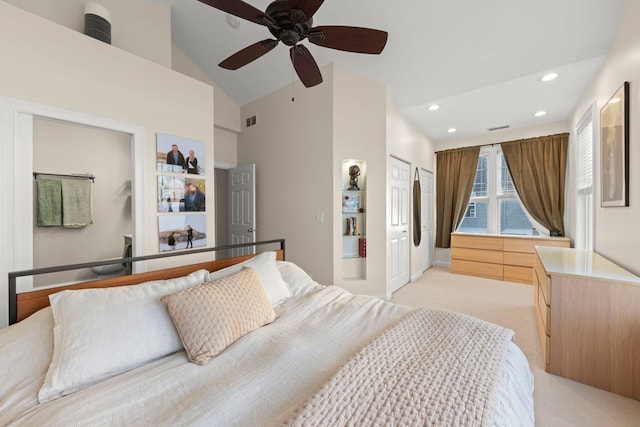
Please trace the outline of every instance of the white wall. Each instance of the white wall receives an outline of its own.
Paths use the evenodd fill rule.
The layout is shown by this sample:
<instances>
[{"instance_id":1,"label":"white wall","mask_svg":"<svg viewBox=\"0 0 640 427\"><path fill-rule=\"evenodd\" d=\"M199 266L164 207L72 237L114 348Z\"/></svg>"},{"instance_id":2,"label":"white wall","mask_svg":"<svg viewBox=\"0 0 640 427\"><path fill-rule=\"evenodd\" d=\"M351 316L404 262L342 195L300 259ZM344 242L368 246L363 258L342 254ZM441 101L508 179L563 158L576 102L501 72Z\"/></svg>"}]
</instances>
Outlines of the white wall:
<instances>
[{"instance_id":1,"label":"white wall","mask_svg":"<svg viewBox=\"0 0 640 427\"><path fill-rule=\"evenodd\" d=\"M214 104L212 87L140 57L101 42L15 7L5 2L0 2L0 48L4 66L0 68L0 96L15 98L90 115L138 125L146 130L146 156L135 167L143 169L147 192L142 195L147 214L145 246L152 252L157 252L156 182L155 159L156 133L165 133L205 142L207 148L206 159L213 159L214 126L212 121ZM6 301L6 274L0 277L0 305ZM11 228L14 219L8 214L2 217L3 229ZM212 209L206 213L209 230L214 230L214 215ZM213 167L207 167L207 185L213 184ZM12 178L4 174L3 186L14 187ZM6 311L0 309L0 319L6 319ZM3 145L0 154L9 153L9 149ZM4 208L0 202L0 211Z\"/></svg>"},{"instance_id":2,"label":"white wall","mask_svg":"<svg viewBox=\"0 0 640 427\"><path fill-rule=\"evenodd\" d=\"M433 172L435 169L434 143L419 129L404 116L399 111L390 96L387 96L387 145L388 155L393 155L411 163L411 174L412 180L416 168L424 169ZM413 245L413 239L411 239L411 276L413 281L422 275L420 264L420 248ZM435 218L435 198L432 202L433 210L433 218ZM412 202L411 210L413 213L413 197ZM435 186L432 193L435 194ZM411 225L413 228L413 221Z\"/></svg>"},{"instance_id":3,"label":"white wall","mask_svg":"<svg viewBox=\"0 0 640 427\"><path fill-rule=\"evenodd\" d=\"M595 133L595 163L594 178L596 211L595 216L595 251L617 263L636 274L640 274L640 229L638 225L640 220L640 62L640 33L637 28L640 17L640 2L628 0L620 29L614 47L601 72L585 94L576 109L570 122L571 131L575 132L578 122L594 101L599 111L617 89L626 81L630 81L630 174L629 178L630 190L630 207L600 208L600 156L599 135ZM575 133L573 133L570 142L571 161L575 161ZM575 177L573 173L570 177L570 194L573 195L575 190ZM570 216L575 219L575 208L572 204ZM571 223L570 232L575 233L575 226ZM595 123L599 123L598 116Z\"/></svg>"},{"instance_id":4,"label":"white wall","mask_svg":"<svg viewBox=\"0 0 640 427\"><path fill-rule=\"evenodd\" d=\"M296 263L321 283L330 284L333 280L332 244L333 240L333 173L334 167L332 153L333 129L332 123L333 83L332 66L322 67L324 83L306 90L297 80L294 86L295 102L291 102L292 90L289 85L242 107L241 118L256 115L257 124L243 130L238 139L238 164L256 163L256 196L257 240L286 238L286 258ZM324 222L315 222L316 213L324 213Z\"/></svg>"}]
</instances>

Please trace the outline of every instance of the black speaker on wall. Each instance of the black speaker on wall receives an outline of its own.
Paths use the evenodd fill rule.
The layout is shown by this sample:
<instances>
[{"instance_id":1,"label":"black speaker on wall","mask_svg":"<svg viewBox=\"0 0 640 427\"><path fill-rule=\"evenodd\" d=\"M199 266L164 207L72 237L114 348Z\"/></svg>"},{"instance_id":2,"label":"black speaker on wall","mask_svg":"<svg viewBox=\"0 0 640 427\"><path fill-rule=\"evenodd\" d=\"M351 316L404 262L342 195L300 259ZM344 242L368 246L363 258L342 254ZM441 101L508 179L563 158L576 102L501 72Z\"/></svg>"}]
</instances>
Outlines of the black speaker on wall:
<instances>
[{"instance_id":1,"label":"black speaker on wall","mask_svg":"<svg viewBox=\"0 0 640 427\"><path fill-rule=\"evenodd\" d=\"M95 3L90 3L85 6L85 34L108 44L111 44L111 30L110 15L107 9L100 5Z\"/></svg>"}]
</instances>

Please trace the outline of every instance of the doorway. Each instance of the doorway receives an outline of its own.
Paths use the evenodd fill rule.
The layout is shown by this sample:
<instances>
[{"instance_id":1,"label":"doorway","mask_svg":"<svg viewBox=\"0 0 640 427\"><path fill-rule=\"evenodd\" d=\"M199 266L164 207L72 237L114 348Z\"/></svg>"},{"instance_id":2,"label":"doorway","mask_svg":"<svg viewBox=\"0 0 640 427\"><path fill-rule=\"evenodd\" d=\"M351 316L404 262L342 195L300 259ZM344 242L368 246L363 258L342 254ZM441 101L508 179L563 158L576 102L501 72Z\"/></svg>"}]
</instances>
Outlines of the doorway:
<instances>
[{"instance_id":1,"label":"doorway","mask_svg":"<svg viewBox=\"0 0 640 427\"><path fill-rule=\"evenodd\" d=\"M14 161L6 161L2 171L4 195L0 200L0 230L4 240L0 250L0 327L8 325L8 273L12 271L32 269L34 252L33 240L34 208L33 174L34 136L34 118L57 120L63 122L121 132L129 135L131 140L130 155L132 165L136 165L131 172L131 191L133 256L139 256L146 253L145 231L147 227L145 211L144 184L146 173L146 133L144 127L91 115L7 97L0 97L0 127L3 131L0 135L0 150L4 159L27 159L19 164ZM21 278L16 285L18 293L34 290L33 278ZM143 261L133 266L135 271L144 271L146 266Z\"/></svg>"},{"instance_id":2,"label":"doorway","mask_svg":"<svg viewBox=\"0 0 640 427\"><path fill-rule=\"evenodd\" d=\"M410 183L411 179L410 164L392 156L389 160L389 166L388 170L390 186L389 214L389 244L389 287L388 292L392 293L408 283L410 279L410 235L409 231L410 217Z\"/></svg>"}]
</instances>

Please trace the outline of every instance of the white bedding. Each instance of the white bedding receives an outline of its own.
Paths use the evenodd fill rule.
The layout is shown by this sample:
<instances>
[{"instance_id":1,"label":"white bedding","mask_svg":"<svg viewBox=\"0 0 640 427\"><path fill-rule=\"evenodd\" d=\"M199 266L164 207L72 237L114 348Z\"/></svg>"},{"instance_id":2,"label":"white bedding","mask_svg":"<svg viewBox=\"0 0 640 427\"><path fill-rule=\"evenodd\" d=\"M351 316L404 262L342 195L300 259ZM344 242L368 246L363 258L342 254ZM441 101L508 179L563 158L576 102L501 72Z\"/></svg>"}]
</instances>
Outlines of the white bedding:
<instances>
[{"instance_id":1,"label":"white bedding","mask_svg":"<svg viewBox=\"0 0 640 427\"><path fill-rule=\"evenodd\" d=\"M181 425L260 426L281 424L351 356L386 327L398 320L409 308L392 304L372 297L355 296L337 287L324 287L314 282L294 264L280 263L280 271L294 296L276 307L277 321L250 333L237 341L206 366L189 363L183 351L111 378L70 395L42 404L37 404L37 393L43 381L51 355L52 340L47 335L52 327L50 310L46 309L18 324L0 331L0 425L44 425L53 426L84 425ZM498 402L496 426L533 426L532 376L526 358L514 344L509 344L507 370L503 375Z\"/></svg>"}]
</instances>

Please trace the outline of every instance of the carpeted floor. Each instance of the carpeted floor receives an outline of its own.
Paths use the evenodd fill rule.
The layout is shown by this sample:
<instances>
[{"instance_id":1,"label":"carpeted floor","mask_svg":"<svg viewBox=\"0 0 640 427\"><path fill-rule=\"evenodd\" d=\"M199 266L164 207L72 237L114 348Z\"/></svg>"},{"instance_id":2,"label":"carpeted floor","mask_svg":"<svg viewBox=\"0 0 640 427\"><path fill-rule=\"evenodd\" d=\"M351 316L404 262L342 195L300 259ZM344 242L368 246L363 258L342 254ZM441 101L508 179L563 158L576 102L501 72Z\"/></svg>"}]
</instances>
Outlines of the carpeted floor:
<instances>
[{"instance_id":1,"label":"carpeted floor","mask_svg":"<svg viewBox=\"0 0 640 427\"><path fill-rule=\"evenodd\" d=\"M446 268L432 267L418 281L408 284L393 294L392 302L415 307L427 306L465 313L513 329L516 334L516 342L528 358L535 380L535 406L536 426L546 427L567 426L636 426L640 427L640 402L546 373L544 369L540 346L538 341L533 302L533 286L452 274Z\"/></svg>"}]
</instances>

